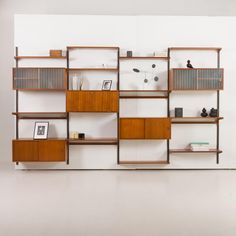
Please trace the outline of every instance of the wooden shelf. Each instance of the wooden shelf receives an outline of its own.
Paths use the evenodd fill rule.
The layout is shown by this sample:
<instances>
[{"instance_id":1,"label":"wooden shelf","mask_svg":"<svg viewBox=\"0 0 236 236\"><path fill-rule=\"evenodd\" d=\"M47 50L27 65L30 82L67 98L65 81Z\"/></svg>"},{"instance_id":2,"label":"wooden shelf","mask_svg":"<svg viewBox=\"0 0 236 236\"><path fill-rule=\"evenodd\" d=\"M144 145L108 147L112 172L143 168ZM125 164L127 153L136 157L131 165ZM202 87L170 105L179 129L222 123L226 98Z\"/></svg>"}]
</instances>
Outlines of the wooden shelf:
<instances>
[{"instance_id":1,"label":"wooden shelf","mask_svg":"<svg viewBox=\"0 0 236 236\"><path fill-rule=\"evenodd\" d=\"M208 151L193 151L190 149L188 148L184 148L186 149L170 149L170 153L177 153L175 154L182 153L197 153L195 154L200 153L222 153L222 151L220 150L215 149L211 149Z\"/></svg>"},{"instance_id":2,"label":"wooden shelf","mask_svg":"<svg viewBox=\"0 0 236 236\"><path fill-rule=\"evenodd\" d=\"M216 124L218 121L223 119L223 117L172 117L171 119L171 123L174 124Z\"/></svg>"},{"instance_id":3,"label":"wooden shelf","mask_svg":"<svg viewBox=\"0 0 236 236\"><path fill-rule=\"evenodd\" d=\"M120 48L116 46L67 46L67 49L94 49L109 50L117 50Z\"/></svg>"},{"instance_id":4,"label":"wooden shelf","mask_svg":"<svg viewBox=\"0 0 236 236\"><path fill-rule=\"evenodd\" d=\"M38 139L28 138L24 138L14 139L12 140L19 141L59 141L60 140L65 141L68 139L64 138L60 138L52 137L53 138L42 139Z\"/></svg>"},{"instance_id":5,"label":"wooden shelf","mask_svg":"<svg viewBox=\"0 0 236 236\"><path fill-rule=\"evenodd\" d=\"M157 93L168 93L168 90L120 90L120 99L168 99L168 96L166 95L157 95ZM128 95L125 94L128 93ZM123 92L123 96L122 94ZM145 94L146 93L148 94ZM151 93L153 94L150 94Z\"/></svg>"},{"instance_id":6,"label":"wooden shelf","mask_svg":"<svg viewBox=\"0 0 236 236\"><path fill-rule=\"evenodd\" d=\"M160 160L158 161L119 161L119 164L130 165L134 165L139 164L144 165L148 164L146 165L161 164L169 164L168 161L164 160Z\"/></svg>"},{"instance_id":7,"label":"wooden shelf","mask_svg":"<svg viewBox=\"0 0 236 236\"><path fill-rule=\"evenodd\" d=\"M170 92L167 90L118 90L121 92Z\"/></svg>"},{"instance_id":8,"label":"wooden shelf","mask_svg":"<svg viewBox=\"0 0 236 236\"><path fill-rule=\"evenodd\" d=\"M13 112L12 114L16 116L17 116L18 119L67 119L67 117L68 117L66 112Z\"/></svg>"},{"instance_id":9,"label":"wooden shelf","mask_svg":"<svg viewBox=\"0 0 236 236\"><path fill-rule=\"evenodd\" d=\"M13 58L18 59L65 59L68 57L64 56L57 57L49 56L16 56Z\"/></svg>"},{"instance_id":10,"label":"wooden shelf","mask_svg":"<svg viewBox=\"0 0 236 236\"><path fill-rule=\"evenodd\" d=\"M169 50L187 50L198 51L196 50L203 51L219 51L223 48L217 47L170 47Z\"/></svg>"},{"instance_id":11,"label":"wooden shelf","mask_svg":"<svg viewBox=\"0 0 236 236\"><path fill-rule=\"evenodd\" d=\"M71 145L116 145L118 142L118 140L113 138L92 138L88 139L68 139L68 143Z\"/></svg>"},{"instance_id":12,"label":"wooden shelf","mask_svg":"<svg viewBox=\"0 0 236 236\"><path fill-rule=\"evenodd\" d=\"M69 68L66 70L73 71L71 70L82 71L112 71L117 72L118 70L118 68Z\"/></svg>"},{"instance_id":13,"label":"wooden shelf","mask_svg":"<svg viewBox=\"0 0 236 236\"><path fill-rule=\"evenodd\" d=\"M13 90L26 91L42 91L57 92L65 92L68 90L64 89L53 89L39 88L13 88Z\"/></svg>"},{"instance_id":14,"label":"wooden shelf","mask_svg":"<svg viewBox=\"0 0 236 236\"><path fill-rule=\"evenodd\" d=\"M169 58L170 57L162 56L134 56L130 57L122 56L121 55L120 60L140 60L138 59L143 60L168 60Z\"/></svg>"},{"instance_id":15,"label":"wooden shelf","mask_svg":"<svg viewBox=\"0 0 236 236\"><path fill-rule=\"evenodd\" d=\"M122 99L168 99L168 96L150 96L152 95L148 96L123 96L125 95L121 96L123 95L119 96L121 100Z\"/></svg>"}]
</instances>

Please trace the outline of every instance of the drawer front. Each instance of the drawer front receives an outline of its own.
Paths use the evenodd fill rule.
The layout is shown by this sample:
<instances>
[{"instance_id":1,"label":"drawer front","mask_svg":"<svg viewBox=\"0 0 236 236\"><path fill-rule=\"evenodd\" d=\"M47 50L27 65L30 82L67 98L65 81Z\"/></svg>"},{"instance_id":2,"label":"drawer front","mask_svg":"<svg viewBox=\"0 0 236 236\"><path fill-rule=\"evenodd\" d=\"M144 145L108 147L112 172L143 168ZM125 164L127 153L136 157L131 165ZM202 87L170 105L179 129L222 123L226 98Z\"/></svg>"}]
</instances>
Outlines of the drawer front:
<instances>
[{"instance_id":1,"label":"drawer front","mask_svg":"<svg viewBox=\"0 0 236 236\"><path fill-rule=\"evenodd\" d=\"M120 138L123 139L143 139L145 138L144 131L144 119L142 118L121 118L120 121Z\"/></svg>"},{"instance_id":2,"label":"drawer front","mask_svg":"<svg viewBox=\"0 0 236 236\"><path fill-rule=\"evenodd\" d=\"M40 140L38 143L39 161L44 162L51 162L64 161L66 160L67 148L67 144L65 140Z\"/></svg>"},{"instance_id":3,"label":"drawer front","mask_svg":"<svg viewBox=\"0 0 236 236\"><path fill-rule=\"evenodd\" d=\"M170 139L171 137L171 123L170 118L146 118L145 121L145 139Z\"/></svg>"},{"instance_id":4,"label":"drawer front","mask_svg":"<svg viewBox=\"0 0 236 236\"><path fill-rule=\"evenodd\" d=\"M66 102L66 108L67 112L118 112L118 92L116 91L67 91Z\"/></svg>"},{"instance_id":5,"label":"drawer front","mask_svg":"<svg viewBox=\"0 0 236 236\"><path fill-rule=\"evenodd\" d=\"M13 162L31 162L38 161L38 142L36 141L15 140L14 141L13 139L12 148Z\"/></svg>"}]
</instances>

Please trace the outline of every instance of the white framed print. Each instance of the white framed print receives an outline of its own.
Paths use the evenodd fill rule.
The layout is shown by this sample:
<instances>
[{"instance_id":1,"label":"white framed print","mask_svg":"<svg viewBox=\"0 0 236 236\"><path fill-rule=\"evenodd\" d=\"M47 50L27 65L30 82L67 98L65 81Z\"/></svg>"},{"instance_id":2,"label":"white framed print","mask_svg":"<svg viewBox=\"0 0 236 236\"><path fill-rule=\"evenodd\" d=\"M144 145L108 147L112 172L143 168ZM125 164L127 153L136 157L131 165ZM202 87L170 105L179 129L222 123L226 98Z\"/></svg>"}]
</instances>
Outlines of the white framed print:
<instances>
[{"instance_id":1,"label":"white framed print","mask_svg":"<svg viewBox=\"0 0 236 236\"><path fill-rule=\"evenodd\" d=\"M111 90L112 82L112 80L105 80L103 81L102 90Z\"/></svg>"},{"instance_id":2,"label":"white framed print","mask_svg":"<svg viewBox=\"0 0 236 236\"><path fill-rule=\"evenodd\" d=\"M46 139L48 138L48 134L49 122L35 122L34 131L34 133L33 138L36 139Z\"/></svg>"}]
</instances>

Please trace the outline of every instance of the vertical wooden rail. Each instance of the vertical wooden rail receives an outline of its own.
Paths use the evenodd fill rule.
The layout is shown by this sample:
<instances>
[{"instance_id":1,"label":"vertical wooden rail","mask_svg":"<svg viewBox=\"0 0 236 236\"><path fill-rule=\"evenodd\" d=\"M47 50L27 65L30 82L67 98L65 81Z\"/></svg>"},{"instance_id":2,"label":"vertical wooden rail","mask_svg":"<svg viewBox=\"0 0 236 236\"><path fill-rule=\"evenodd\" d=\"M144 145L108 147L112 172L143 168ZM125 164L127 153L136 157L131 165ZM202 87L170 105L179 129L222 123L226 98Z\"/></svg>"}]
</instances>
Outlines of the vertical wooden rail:
<instances>
[{"instance_id":1,"label":"vertical wooden rail","mask_svg":"<svg viewBox=\"0 0 236 236\"><path fill-rule=\"evenodd\" d=\"M167 115L169 119L170 115L170 87L169 83L170 77L170 48L168 48L168 51L167 55L168 59L167 64L167 88L168 92L167 105ZM169 153L170 148L169 139L167 139L167 162L170 163L170 151Z\"/></svg>"},{"instance_id":2,"label":"vertical wooden rail","mask_svg":"<svg viewBox=\"0 0 236 236\"><path fill-rule=\"evenodd\" d=\"M216 149L219 150L219 118L217 121L216 127L217 126L216 144ZM218 118L220 115L220 92L221 91L217 90L217 104ZM218 50L217 53L217 67L219 70L220 66L220 50ZM219 164L219 152L217 152L216 155L216 163Z\"/></svg>"},{"instance_id":3,"label":"vertical wooden rail","mask_svg":"<svg viewBox=\"0 0 236 236\"><path fill-rule=\"evenodd\" d=\"M18 114L19 108L19 92L17 88L16 89L16 105L15 103L16 109L15 107L16 111L16 114ZM16 128L16 139L19 139L19 122L18 115L16 115L16 122L15 126L16 124L15 130ZM19 65L18 58L18 47L15 48L16 64L16 70L18 67L18 63ZM14 82L14 74L13 76L13 84ZM16 162L16 166L17 165L20 163Z\"/></svg>"},{"instance_id":4,"label":"vertical wooden rail","mask_svg":"<svg viewBox=\"0 0 236 236\"><path fill-rule=\"evenodd\" d=\"M69 140L69 121L70 119L69 112L67 112L67 165L69 165L69 147L70 149ZM68 47L66 52L67 66L67 90L69 90L69 66L70 68L69 59L69 50ZM67 92L66 95L67 97Z\"/></svg>"},{"instance_id":5,"label":"vertical wooden rail","mask_svg":"<svg viewBox=\"0 0 236 236\"><path fill-rule=\"evenodd\" d=\"M117 76L117 82L118 98L118 104L117 121L117 164L121 163L120 162L120 112L119 114L120 110L120 97L119 99L120 91L119 93L120 87L120 48L118 48L117 55L117 65L118 69Z\"/></svg>"}]
</instances>

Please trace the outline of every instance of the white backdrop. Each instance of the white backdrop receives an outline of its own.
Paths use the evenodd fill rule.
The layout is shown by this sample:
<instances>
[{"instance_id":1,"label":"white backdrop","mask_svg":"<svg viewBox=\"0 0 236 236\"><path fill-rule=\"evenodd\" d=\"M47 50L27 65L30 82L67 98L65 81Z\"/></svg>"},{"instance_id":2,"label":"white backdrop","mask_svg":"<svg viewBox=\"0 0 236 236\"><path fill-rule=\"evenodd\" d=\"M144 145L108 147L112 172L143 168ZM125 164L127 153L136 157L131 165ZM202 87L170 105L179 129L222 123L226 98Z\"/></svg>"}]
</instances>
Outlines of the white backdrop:
<instances>
[{"instance_id":1,"label":"white backdrop","mask_svg":"<svg viewBox=\"0 0 236 236\"><path fill-rule=\"evenodd\" d=\"M236 84L234 77L236 70L234 63L236 58L236 34L234 30L236 23L236 17L188 17L144 16L82 16L48 15L15 15L15 46L19 46L19 55L47 55L49 49L65 49L70 45L105 45L120 46L122 55L128 50L133 50L136 55L146 55L155 52L166 55L168 46L197 46L222 47L221 67L225 68L225 79L224 90L221 94L221 115L225 117L220 126L220 149L224 150L220 157L220 164L216 165L215 155L181 154L170 156L171 165L141 166L151 168L236 168L236 154L233 148L233 142L236 126L234 121L236 117L235 106L232 102L234 89ZM21 164L16 168L67 168L78 169L83 168L93 169L139 168L139 166L116 166L116 146L71 146L70 151L70 166L63 163L43 164ZM93 114L73 114L71 120L71 130L83 131L91 137L106 136L112 137L116 135L116 124L115 115ZM121 141L121 160L156 160L165 158L165 141ZM25 92L20 94L20 111L65 111L65 98L63 93ZM183 148L191 141L209 141L211 145L215 145L215 134L216 129L214 125L172 125L171 149L176 147ZM207 92L191 93L172 93L171 98L171 108L179 106L183 107L185 116L196 116L203 107L209 109L216 106L216 94ZM165 116L166 104L164 100L121 100L121 116ZM184 66L189 58L195 67L216 67L216 52L177 52L172 54L174 59L171 66L176 67ZM121 88L128 88L136 78L138 86L142 86L142 79L132 73L132 68L139 66L143 69L148 68L153 61L145 62L126 61L121 63ZM65 121L50 121L50 136L65 137L66 129ZM48 61L21 61L19 66L66 66L66 62ZM20 121L20 137L32 137L34 121ZM161 83L165 87L166 67L165 62L157 61L157 65ZM102 78L106 75L101 74L97 77ZM84 73L84 77L91 77ZM151 84L151 88L156 85Z\"/></svg>"}]
</instances>

